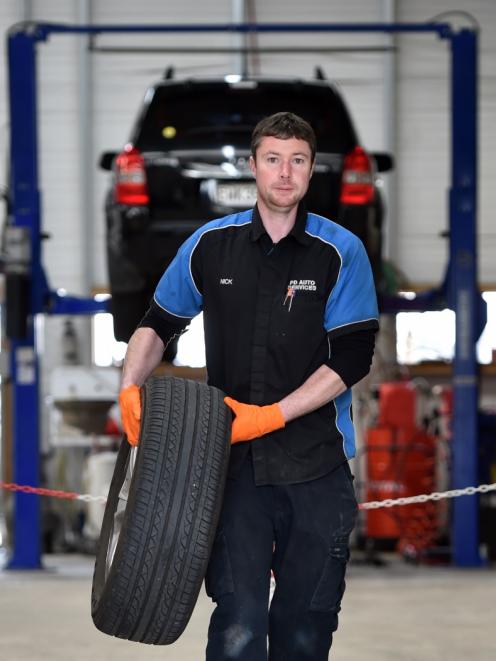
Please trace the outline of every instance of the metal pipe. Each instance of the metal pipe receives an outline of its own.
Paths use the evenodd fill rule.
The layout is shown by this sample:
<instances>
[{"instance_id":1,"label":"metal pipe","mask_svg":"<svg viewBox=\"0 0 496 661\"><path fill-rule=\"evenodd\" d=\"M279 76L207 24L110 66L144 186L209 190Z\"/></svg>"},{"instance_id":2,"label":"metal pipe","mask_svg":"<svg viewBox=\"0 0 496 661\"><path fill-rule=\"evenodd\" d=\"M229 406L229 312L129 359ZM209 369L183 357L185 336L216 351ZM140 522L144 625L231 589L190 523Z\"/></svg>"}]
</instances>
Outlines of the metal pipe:
<instances>
[{"instance_id":1,"label":"metal pipe","mask_svg":"<svg viewBox=\"0 0 496 661\"><path fill-rule=\"evenodd\" d=\"M31 0L24 0L23 5L23 19L21 20L28 22L32 20L33 20L33 1Z\"/></svg>"},{"instance_id":2,"label":"metal pipe","mask_svg":"<svg viewBox=\"0 0 496 661\"><path fill-rule=\"evenodd\" d=\"M246 76L247 72L246 33L237 32L232 35L233 52L236 54L233 59L234 63L234 72L242 76ZM245 0L231 0L231 12L233 24L243 24L245 21Z\"/></svg>"},{"instance_id":3,"label":"metal pipe","mask_svg":"<svg viewBox=\"0 0 496 661\"><path fill-rule=\"evenodd\" d=\"M80 209L80 235L79 244L82 258L81 271L81 287L83 295L89 295L93 284L94 264L95 227L93 217L92 201L93 197L93 178L92 174L93 166L92 150L93 142L92 115L93 111L92 96L92 70L90 58L88 35L84 34L78 40L77 62L78 70L78 105L79 149ZM91 0L77 0L77 23L91 25Z\"/></svg>"},{"instance_id":4,"label":"metal pipe","mask_svg":"<svg viewBox=\"0 0 496 661\"><path fill-rule=\"evenodd\" d=\"M130 53L137 54L164 53L193 54L256 54L260 53L271 54L282 54L287 53L291 54L314 53L382 53L391 51L392 48L385 46L380 46L326 47L322 46L312 47L307 46L303 47L285 46L287 47L260 47L256 46L242 47L130 47L104 46L97 46L91 45L89 51L99 53L122 54Z\"/></svg>"},{"instance_id":5,"label":"metal pipe","mask_svg":"<svg viewBox=\"0 0 496 661\"><path fill-rule=\"evenodd\" d=\"M397 38L393 32L385 35L387 50L383 60L384 64L383 71L384 80L383 87L383 120L384 150L394 155L397 147L397 99L396 70L397 66L396 57ZM396 170L394 168L384 179L384 186L386 209L384 232L383 255L390 260L394 260L398 254L398 228L399 224L398 213L397 182ZM396 19L396 0L383 0L381 17L384 22L393 24Z\"/></svg>"},{"instance_id":6,"label":"metal pipe","mask_svg":"<svg viewBox=\"0 0 496 661\"><path fill-rule=\"evenodd\" d=\"M79 208L79 242L81 258L80 285L82 295L89 297L94 283L96 242L96 231L93 207L94 193L94 168L93 146L94 140L93 123L93 76L91 55L89 48L91 36L82 34L78 39L77 61L78 75L78 96L79 156L79 193L80 197ZM77 320L78 338L80 354L83 364L91 364L91 329L92 317L86 316ZM77 0L77 21L82 24L92 24L92 0Z\"/></svg>"},{"instance_id":7,"label":"metal pipe","mask_svg":"<svg viewBox=\"0 0 496 661\"><path fill-rule=\"evenodd\" d=\"M79 33L97 34L102 33L114 34L145 33L203 33L226 32L253 33L298 33L302 32L315 33L338 32L371 33L377 32L388 33L404 32L409 33L434 33L444 39L452 39L454 31L450 23L434 22L426 23L280 23L234 24L219 23L211 24L177 24L173 25L153 24L118 25L114 24L82 25L76 25L45 23L40 22L35 25L33 36L37 41L46 39L50 34Z\"/></svg>"}]
</instances>

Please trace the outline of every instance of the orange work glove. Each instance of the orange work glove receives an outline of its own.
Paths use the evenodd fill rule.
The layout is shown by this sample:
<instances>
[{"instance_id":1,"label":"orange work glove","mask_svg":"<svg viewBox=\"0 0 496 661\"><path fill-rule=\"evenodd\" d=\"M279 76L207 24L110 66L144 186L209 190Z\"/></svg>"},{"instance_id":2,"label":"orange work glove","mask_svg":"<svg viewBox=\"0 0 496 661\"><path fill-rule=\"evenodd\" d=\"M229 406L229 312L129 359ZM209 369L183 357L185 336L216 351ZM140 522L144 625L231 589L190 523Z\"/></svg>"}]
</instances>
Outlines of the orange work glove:
<instances>
[{"instance_id":1,"label":"orange work glove","mask_svg":"<svg viewBox=\"0 0 496 661\"><path fill-rule=\"evenodd\" d=\"M133 446L138 446L140 428L141 414L141 407L140 388L136 385L131 385L121 390L119 397L119 402L123 427L129 443Z\"/></svg>"},{"instance_id":2,"label":"orange work glove","mask_svg":"<svg viewBox=\"0 0 496 661\"><path fill-rule=\"evenodd\" d=\"M277 403L271 405L263 406L253 405L241 403L229 397L225 397L224 402L229 406L236 416L233 422L231 444L254 439L281 428L285 427L285 421L281 409Z\"/></svg>"}]
</instances>

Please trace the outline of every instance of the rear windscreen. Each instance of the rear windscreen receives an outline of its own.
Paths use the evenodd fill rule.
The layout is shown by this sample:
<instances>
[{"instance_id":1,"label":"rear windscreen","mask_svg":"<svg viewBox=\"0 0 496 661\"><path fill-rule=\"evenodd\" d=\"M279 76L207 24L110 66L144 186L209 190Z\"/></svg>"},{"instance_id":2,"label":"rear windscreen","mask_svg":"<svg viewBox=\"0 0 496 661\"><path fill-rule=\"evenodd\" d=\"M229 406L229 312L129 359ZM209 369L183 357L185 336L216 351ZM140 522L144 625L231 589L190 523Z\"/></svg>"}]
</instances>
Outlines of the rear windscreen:
<instances>
[{"instance_id":1,"label":"rear windscreen","mask_svg":"<svg viewBox=\"0 0 496 661\"><path fill-rule=\"evenodd\" d=\"M347 111L339 97L328 87L260 83L254 88L237 88L224 83L204 85L173 85L157 89L149 107L138 126L134 142L139 149L150 150L214 149L226 144L245 149L249 148L251 133L258 121L264 117L280 111L291 111L307 120L316 132L318 152L346 153L356 145L356 138Z\"/></svg>"}]
</instances>

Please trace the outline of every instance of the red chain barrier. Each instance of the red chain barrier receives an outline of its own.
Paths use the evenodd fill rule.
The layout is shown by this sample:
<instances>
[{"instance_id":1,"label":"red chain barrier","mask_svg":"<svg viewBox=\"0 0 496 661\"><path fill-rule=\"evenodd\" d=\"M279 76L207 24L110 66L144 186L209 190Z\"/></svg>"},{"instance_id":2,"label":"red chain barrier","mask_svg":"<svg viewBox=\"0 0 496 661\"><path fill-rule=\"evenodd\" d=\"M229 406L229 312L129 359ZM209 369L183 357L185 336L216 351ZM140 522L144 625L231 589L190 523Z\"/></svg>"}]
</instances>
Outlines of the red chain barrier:
<instances>
[{"instance_id":1,"label":"red chain barrier","mask_svg":"<svg viewBox=\"0 0 496 661\"><path fill-rule=\"evenodd\" d=\"M440 500L446 498L452 498L467 495L473 495L477 493L486 493L492 491L496 491L496 483L484 484L475 487L469 487L442 492L436 492L415 496L367 502L359 504L359 509L364 510L370 510L385 507L392 507L398 505L402 506ZM88 502L106 502L106 496L97 496L30 486L0 481L0 489L5 489L10 491L26 493L72 500L78 500Z\"/></svg>"},{"instance_id":2,"label":"red chain barrier","mask_svg":"<svg viewBox=\"0 0 496 661\"><path fill-rule=\"evenodd\" d=\"M35 494L45 496L49 496L66 499L75 500L80 498L80 494L77 493L38 487L34 487L27 485L20 485L13 483L7 483L0 480L0 488L14 492L19 492L31 494Z\"/></svg>"}]
</instances>

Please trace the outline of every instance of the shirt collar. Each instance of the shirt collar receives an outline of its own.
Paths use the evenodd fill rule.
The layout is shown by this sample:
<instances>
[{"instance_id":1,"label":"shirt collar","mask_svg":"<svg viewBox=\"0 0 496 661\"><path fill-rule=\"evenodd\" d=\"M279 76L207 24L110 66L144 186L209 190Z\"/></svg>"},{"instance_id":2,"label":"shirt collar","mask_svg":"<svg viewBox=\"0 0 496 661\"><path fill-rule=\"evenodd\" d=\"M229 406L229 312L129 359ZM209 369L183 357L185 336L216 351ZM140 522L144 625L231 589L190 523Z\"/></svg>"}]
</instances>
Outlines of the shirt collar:
<instances>
[{"instance_id":1,"label":"shirt collar","mask_svg":"<svg viewBox=\"0 0 496 661\"><path fill-rule=\"evenodd\" d=\"M301 201L298 207L295 223L288 235L294 238L303 245L307 245L311 242L311 238L306 232L307 210L305 203ZM250 235L251 240L255 242L255 241L259 240L262 235L267 233L262 221L259 210L257 205L254 206L252 214L252 221Z\"/></svg>"}]
</instances>

